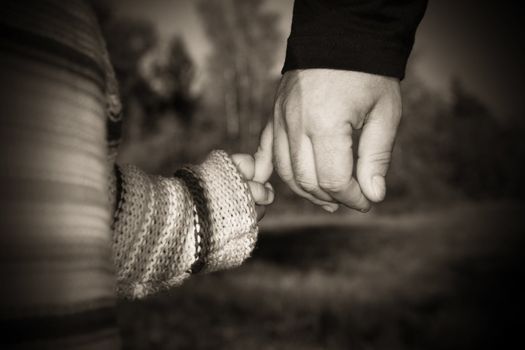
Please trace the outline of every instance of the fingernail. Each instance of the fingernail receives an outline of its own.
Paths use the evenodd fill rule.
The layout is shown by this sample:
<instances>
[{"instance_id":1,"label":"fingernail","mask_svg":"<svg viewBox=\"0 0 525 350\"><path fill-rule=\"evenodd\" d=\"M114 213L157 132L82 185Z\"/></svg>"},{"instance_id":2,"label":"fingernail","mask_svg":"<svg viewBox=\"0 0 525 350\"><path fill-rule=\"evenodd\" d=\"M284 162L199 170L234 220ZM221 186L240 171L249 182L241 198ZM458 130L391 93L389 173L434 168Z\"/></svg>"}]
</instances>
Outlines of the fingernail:
<instances>
[{"instance_id":1,"label":"fingernail","mask_svg":"<svg viewBox=\"0 0 525 350\"><path fill-rule=\"evenodd\" d=\"M377 175L372 178L372 182L374 190L375 195L377 200L381 200L384 198L386 190L385 181L383 176Z\"/></svg>"},{"instance_id":2,"label":"fingernail","mask_svg":"<svg viewBox=\"0 0 525 350\"><path fill-rule=\"evenodd\" d=\"M338 206L324 205L323 205L322 208L327 211L331 213L334 213L336 210L337 212Z\"/></svg>"},{"instance_id":3,"label":"fingernail","mask_svg":"<svg viewBox=\"0 0 525 350\"><path fill-rule=\"evenodd\" d=\"M266 195L266 202L268 205L272 203L274 203L273 202L275 198L275 193L273 188L271 184L267 182L267 183L264 184L264 186L267 190Z\"/></svg>"},{"instance_id":4,"label":"fingernail","mask_svg":"<svg viewBox=\"0 0 525 350\"><path fill-rule=\"evenodd\" d=\"M268 205L272 203L275 199L275 195L273 191L269 191L267 202L268 202Z\"/></svg>"}]
</instances>

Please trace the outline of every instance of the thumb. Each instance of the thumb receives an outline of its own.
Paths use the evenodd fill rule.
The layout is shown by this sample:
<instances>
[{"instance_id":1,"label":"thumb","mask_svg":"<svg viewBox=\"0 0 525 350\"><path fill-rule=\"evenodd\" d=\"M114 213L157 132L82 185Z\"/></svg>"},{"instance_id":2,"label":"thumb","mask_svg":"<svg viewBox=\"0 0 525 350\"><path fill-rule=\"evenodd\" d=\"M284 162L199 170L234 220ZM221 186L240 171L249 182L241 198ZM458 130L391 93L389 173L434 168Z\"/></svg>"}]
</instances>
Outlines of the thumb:
<instances>
[{"instance_id":1,"label":"thumb","mask_svg":"<svg viewBox=\"0 0 525 350\"><path fill-rule=\"evenodd\" d=\"M266 183L269 179L273 171L272 155L273 155L272 149L273 147L273 122L271 118L262 132L260 139L260 143L257 151L254 156L255 162L255 172L253 180L260 183Z\"/></svg>"},{"instance_id":2,"label":"thumb","mask_svg":"<svg viewBox=\"0 0 525 350\"><path fill-rule=\"evenodd\" d=\"M393 146L397 132L398 125L401 117L401 107L400 103L394 102L382 103L380 102L371 112L363 129L359 143L357 170L357 177L362 190L365 195L370 201L379 202L383 200L386 194L386 189L385 178L390 164Z\"/></svg>"},{"instance_id":3,"label":"thumb","mask_svg":"<svg viewBox=\"0 0 525 350\"><path fill-rule=\"evenodd\" d=\"M234 154L230 156L232 160L235 165L244 178L245 180L249 181L253 179L254 175L254 160L252 156L248 154Z\"/></svg>"}]
</instances>

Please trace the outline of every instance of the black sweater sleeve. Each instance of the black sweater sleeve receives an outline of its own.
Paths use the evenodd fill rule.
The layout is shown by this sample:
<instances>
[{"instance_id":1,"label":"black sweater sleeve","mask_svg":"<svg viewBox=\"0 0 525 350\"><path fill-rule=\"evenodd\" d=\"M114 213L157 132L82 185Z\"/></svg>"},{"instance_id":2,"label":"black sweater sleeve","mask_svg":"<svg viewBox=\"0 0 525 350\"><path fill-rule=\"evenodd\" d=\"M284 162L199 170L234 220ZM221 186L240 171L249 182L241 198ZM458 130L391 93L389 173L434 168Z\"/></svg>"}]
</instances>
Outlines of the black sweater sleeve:
<instances>
[{"instance_id":1,"label":"black sweater sleeve","mask_svg":"<svg viewBox=\"0 0 525 350\"><path fill-rule=\"evenodd\" d=\"M406 62L412 48L416 29L423 16L428 0L295 0L291 32L288 43L283 73L292 69L325 68L351 70L400 78L404 77Z\"/></svg>"}]
</instances>

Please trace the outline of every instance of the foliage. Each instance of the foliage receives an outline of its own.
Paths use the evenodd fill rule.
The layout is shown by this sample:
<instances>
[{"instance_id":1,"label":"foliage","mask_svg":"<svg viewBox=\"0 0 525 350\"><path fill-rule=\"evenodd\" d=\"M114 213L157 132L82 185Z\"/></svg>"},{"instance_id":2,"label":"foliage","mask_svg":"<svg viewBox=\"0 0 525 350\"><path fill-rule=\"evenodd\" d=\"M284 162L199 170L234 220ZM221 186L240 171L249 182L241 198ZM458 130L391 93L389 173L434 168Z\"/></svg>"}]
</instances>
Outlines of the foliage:
<instances>
[{"instance_id":1,"label":"foliage","mask_svg":"<svg viewBox=\"0 0 525 350\"><path fill-rule=\"evenodd\" d=\"M476 97L467 91L459 80L452 81L451 96L449 100L429 89L421 79L411 74L403 84L404 116L394 155L394 159L389 177L391 195L429 201L462 197L474 199L485 199L506 197L515 198L523 197L524 189L520 179L523 174L519 164L525 153L521 138L524 133L523 123L505 124L497 117Z\"/></svg>"},{"instance_id":2,"label":"foliage","mask_svg":"<svg viewBox=\"0 0 525 350\"><path fill-rule=\"evenodd\" d=\"M206 1L198 2L198 8L204 23L206 31L213 46L213 52L209 60L208 71L208 100L214 107L219 115L224 116L226 143L229 149L248 151L256 148L259 131L271 112L276 79L272 77L271 71L275 64L275 49L281 36L277 28L278 16L264 9L265 2L257 0L238 0Z\"/></svg>"},{"instance_id":3,"label":"foliage","mask_svg":"<svg viewBox=\"0 0 525 350\"><path fill-rule=\"evenodd\" d=\"M271 113L277 80L274 71L277 63L275 49L283 36L278 29L278 16L265 8L265 2L256 0L233 0L207 1L201 0L196 5L203 22L212 50L207 62L202 90L197 98L193 89L195 67L183 41L178 37L161 40L153 24L142 19L113 18L110 11L103 11L102 24L113 63L120 82L126 117L125 142L121 150L121 159L139 164L148 171L169 172L182 162L200 160L211 148L223 148L233 151L254 152L260 130ZM457 80L451 84L449 98L433 90L413 71L409 71L402 85L404 114L388 179L389 200L397 204L399 200L416 205L427 202L446 201L459 198L486 199L507 197L522 198L525 193L522 183L523 173L520 164L525 155L525 146L522 141L525 125L522 118L503 119L495 115ZM275 180L278 195L277 210L311 211L313 207L294 196L284 184Z\"/></svg>"},{"instance_id":4,"label":"foliage","mask_svg":"<svg viewBox=\"0 0 525 350\"><path fill-rule=\"evenodd\" d=\"M193 63L188 53L184 42L178 37L173 37L167 42L161 42L155 26L146 20L133 18L114 18L106 11L101 24L111 58L120 86L120 92L124 107L125 122L124 127L124 141L119 153L120 161L137 163L148 171L161 171L166 168L165 164L173 164L173 159L184 160L186 145L185 132L192 127L192 123L198 99L192 92L194 73Z\"/></svg>"}]
</instances>

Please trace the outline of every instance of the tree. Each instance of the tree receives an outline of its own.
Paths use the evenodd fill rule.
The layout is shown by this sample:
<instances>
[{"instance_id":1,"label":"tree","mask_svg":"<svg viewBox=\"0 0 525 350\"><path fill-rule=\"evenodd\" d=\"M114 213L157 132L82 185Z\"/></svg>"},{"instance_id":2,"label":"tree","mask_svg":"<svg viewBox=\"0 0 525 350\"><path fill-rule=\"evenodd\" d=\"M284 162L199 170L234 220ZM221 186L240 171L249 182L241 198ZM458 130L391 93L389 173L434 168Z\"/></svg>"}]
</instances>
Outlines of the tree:
<instances>
[{"instance_id":1,"label":"tree","mask_svg":"<svg viewBox=\"0 0 525 350\"><path fill-rule=\"evenodd\" d=\"M104 17L102 28L108 49L119 83L124 116L123 141L119 151L119 156L121 161L134 163L151 172L161 172L174 164L174 159L182 160L187 152L188 140L183 137L193 120L196 99L191 90L194 75L193 63L182 40L175 36L166 43L160 42L156 29L151 22L139 19L121 18L113 18L109 15ZM111 10L105 12L111 14Z\"/></svg>"},{"instance_id":2,"label":"tree","mask_svg":"<svg viewBox=\"0 0 525 350\"><path fill-rule=\"evenodd\" d=\"M452 84L452 96L451 111L449 121L449 131L454 141L447 150L447 155L454 169L449 179L452 185L459 188L471 198L493 198L509 195L508 188L511 184L512 172L506 164L517 164L521 161L514 157L513 153L508 151L508 145L520 145L515 134L506 128L486 106L476 97L469 92L459 81L455 80ZM518 147L512 146L511 150Z\"/></svg>"},{"instance_id":3,"label":"tree","mask_svg":"<svg viewBox=\"0 0 525 350\"><path fill-rule=\"evenodd\" d=\"M164 114L171 112L186 123L190 122L193 116L196 100L191 91L194 75L194 65L188 53L184 41L178 37L173 37L169 42L166 48L157 48L148 52L141 61L139 72L141 79L141 84L137 84L136 91L137 95L142 99L141 104L143 105L144 113L148 118L145 126L151 130L155 128L156 124L155 118Z\"/></svg>"},{"instance_id":4,"label":"tree","mask_svg":"<svg viewBox=\"0 0 525 350\"><path fill-rule=\"evenodd\" d=\"M158 35L152 23L144 20L124 18L122 19L106 19L102 27L107 46L115 72L119 81L122 98L125 101L130 93L131 94L136 85L141 83L141 77L139 73L139 66L142 58L158 44Z\"/></svg>"},{"instance_id":5,"label":"tree","mask_svg":"<svg viewBox=\"0 0 525 350\"><path fill-rule=\"evenodd\" d=\"M275 64L275 50L280 39L280 34L277 28L278 15L264 10L265 1L255 0L234 0L208 1L200 0L198 4L198 8L205 25L206 30L213 46L213 53L210 57L208 67L209 71L208 96L211 101L224 116L225 131L228 148L239 148L245 151L250 151L256 145L263 121L267 118L272 109L273 95L276 79L271 76L271 71Z\"/></svg>"}]
</instances>

